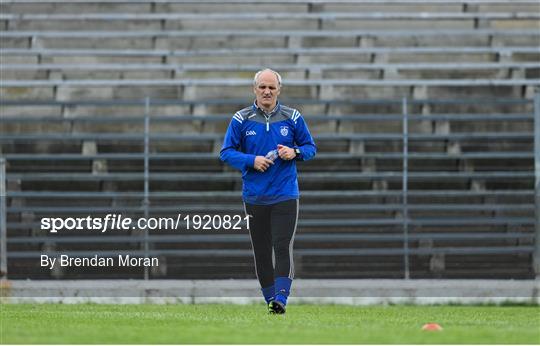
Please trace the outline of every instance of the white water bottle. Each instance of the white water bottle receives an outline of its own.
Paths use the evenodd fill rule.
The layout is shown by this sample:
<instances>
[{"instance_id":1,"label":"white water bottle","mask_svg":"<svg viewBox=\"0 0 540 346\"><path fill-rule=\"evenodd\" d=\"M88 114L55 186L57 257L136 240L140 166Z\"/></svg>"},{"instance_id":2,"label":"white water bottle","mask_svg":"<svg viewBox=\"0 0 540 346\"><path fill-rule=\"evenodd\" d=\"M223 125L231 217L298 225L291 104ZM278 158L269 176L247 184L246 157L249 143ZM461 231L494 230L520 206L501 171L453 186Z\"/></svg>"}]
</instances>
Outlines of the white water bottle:
<instances>
[{"instance_id":1,"label":"white water bottle","mask_svg":"<svg viewBox=\"0 0 540 346\"><path fill-rule=\"evenodd\" d=\"M270 151L266 154L265 158L269 159L273 161L274 161L279 157L277 149L275 149Z\"/></svg>"}]
</instances>

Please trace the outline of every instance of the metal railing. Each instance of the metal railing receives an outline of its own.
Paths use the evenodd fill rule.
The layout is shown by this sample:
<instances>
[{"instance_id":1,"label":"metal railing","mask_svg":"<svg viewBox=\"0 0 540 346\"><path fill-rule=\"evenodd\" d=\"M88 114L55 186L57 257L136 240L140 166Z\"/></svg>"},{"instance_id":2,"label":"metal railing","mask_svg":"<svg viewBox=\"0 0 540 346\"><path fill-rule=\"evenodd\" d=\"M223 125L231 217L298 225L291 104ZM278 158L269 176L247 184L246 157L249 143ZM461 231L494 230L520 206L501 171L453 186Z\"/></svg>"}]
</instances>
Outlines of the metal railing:
<instances>
[{"instance_id":1,"label":"metal railing","mask_svg":"<svg viewBox=\"0 0 540 346\"><path fill-rule=\"evenodd\" d=\"M6 215L7 217L6 208L6 162L4 158L0 156L0 279L3 279L7 277L7 238Z\"/></svg>"},{"instance_id":2,"label":"metal railing","mask_svg":"<svg viewBox=\"0 0 540 346\"><path fill-rule=\"evenodd\" d=\"M534 123L534 136L535 172L535 215L536 219L535 230L535 248L533 256L533 268L537 279L540 278L540 90L537 90L534 97L534 114L535 118Z\"/></svg>"}]
</instances>

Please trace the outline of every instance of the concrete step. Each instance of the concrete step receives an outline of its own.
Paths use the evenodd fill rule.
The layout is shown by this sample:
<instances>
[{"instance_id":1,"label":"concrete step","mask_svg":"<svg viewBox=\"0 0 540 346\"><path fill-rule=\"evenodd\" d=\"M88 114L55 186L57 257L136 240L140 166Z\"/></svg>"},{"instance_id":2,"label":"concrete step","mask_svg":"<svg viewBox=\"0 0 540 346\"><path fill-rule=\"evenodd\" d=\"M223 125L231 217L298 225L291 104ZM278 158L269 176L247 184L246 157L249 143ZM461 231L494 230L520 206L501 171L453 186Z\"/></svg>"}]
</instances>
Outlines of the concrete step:
<instances>
[{"instance_id":1,"label":"concrete step","mask_svg":"<svg viewBox=\"0 0 540 346\"><path fill-rule=\"evenodd\" d=\"M283 19L263 19L265 27L278 27L283 30L347 30L396 29L402 28L413 29L427 29L431 28L444 29L475 29L479 24L482 28L499 29L527 29L539 26L537 20L531 19L498 19L494 17L467 17L446 19L442 18L435 20L431 17L403 19L395 18L391 16L372 19L368 18L354 19L339 18L335 19L317 18L313 17L305 18L296 18L285 14ZM3 19L2 23L6 30L14 31L21 30L49 30L53 31L72 30L102 30L107 31L130 30L221 30L249 30L261 24L261 19L257 18L220 19L216 21L205 21L201 18L160 19L156 15L155 19L147 18L139 20L135 19L115 20L85 19L81 21L77 19L69 20L64 18L57 20L51 17L51 21L23 19Z\"/></svg>"},{"instance_id":2,"label":"concrete step","mask_svg":"<svg viewBox=\"0 0 540 346\"><path fill-rule=\"evenodd\" d=\"M462 5L456 3L454 4L446 2L426 4L421 4L417 3L409 4L383 3L376 4L374 3L335 3L329 1L314 6L313 11L316 12L358 12L362 13L371 12L378 12L382 13L391 12L417 13L422 12L453 12L458 13L462 11Z\"/></svg>"},{"instance_id":3,"label":"concrete step","mask_svg":"<svg viewBox=\"0 0 540 346\"><path fill-rule=\"evenodd\" d=\"M274 12L297 13L304 13L308 12L308 3L260 3L255 1L251 3L213 3L209 4L201 3L156 3L155 8L155 12L164 13L247 13L270 13Z\"/></svg>"},{"instance_id":4,"label":"concrete step","mask_svg":"<svg viewBox=\"0 0 540 346\"><path fill-rule=\"evenodd\" d=\"M114 38L110 39L102 38L88 38L83 40L75 38L48 38L37 38L32 41L32 47L35 48L58 49L75 49L73 48L82 49L155 49L154 40L150 37L131 38L121 39ZM17 48L9 45L5 48Z\"/></svg>"},{"instance_id":5,"label":"concrete step","mask_svg":"<svg viewBox=\"0 0 540 346\"><path fill-rule=\"evenodd\" d=\"M505 3L499 3L477 4L471 7L471 9L467 12L472 12L474 11L480 13L490 12L501 13L510 13L514 12L519 9L519 11L529 12L534 13L538 13L538 4L531 3L529 4L515 4L509 2Z\"/></svg>"},{"instance_id":6,"label":"concrete step","mask_svg":"<svg viewBox=\"0 0 540 346\"><path fill-rule=\"evenodd\" d=\"M0 9L2 13L31 14L45 14L43 13L55 14L64 13L69 14L92 13L151 13L152 3L82 3L57 2L59 3L50 2L44 3L35 2L33 3L4 3L0 4Z\"/></svg>"},{"instance_id":7,"label":"concrete step","mask_svg":"<svg viewBox=\"0 0 540 346\"><path fill-rule=\"evenodd\" d=\"M444 29L473 29L475 24L474 19L440 19L435 21L431 20L411 19L390 19L357 20L347 19L341 19L330 21L323 21L322 29L327 30L397 30L401 28L414 29L427 29L431 28ZM518 23L521 21L517 21L516 28L519 28ZM524 25L522 26L526 28L528 26Z\"/></svg>"},{"instance_id":8,"label":"concrete step","mask_svg":"<svg viewBox=\"0 0 540 346\"><path fill-rule=\"evenodd\" d=\"M245 48L283 48L287 47L287 38L278 34L276 37L269 37L249 38L234 36L225 36L195 37L159 37L155 39L155 49L187 49L194 50L201 49L232 48L236 49Z\"/></svg>"},{"instance_id":9,"label":"concrete step","mask_svg":"<svg viewBox=\"0 0 540 346\"><path fill-rule=\"evenodd\" d=\"M143 21L131 20L108 20L57 20L51 19L50 21L40 20L9 20L7 23L7 30L12 31L26 30L63 31L89 30L108 31L124 30L128 31L143 30L162 30L162 25L160 20L147 20Z\"/></svg>"}]
</instances>

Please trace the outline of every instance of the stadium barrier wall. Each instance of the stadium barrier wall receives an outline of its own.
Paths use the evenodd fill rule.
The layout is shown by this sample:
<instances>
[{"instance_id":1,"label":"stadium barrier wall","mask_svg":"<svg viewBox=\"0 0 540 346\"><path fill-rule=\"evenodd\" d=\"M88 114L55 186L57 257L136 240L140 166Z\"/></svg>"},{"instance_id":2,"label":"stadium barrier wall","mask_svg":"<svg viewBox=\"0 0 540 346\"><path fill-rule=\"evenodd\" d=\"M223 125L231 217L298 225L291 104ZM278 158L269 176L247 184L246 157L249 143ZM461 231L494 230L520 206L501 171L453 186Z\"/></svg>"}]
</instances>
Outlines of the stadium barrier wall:
<instances>
[{"instance_id":1,"label":"stadium barrier wall","mask_svg":"<svg viewBox=\"0 0 540 346\"><path fill-rule=\"evenodd\" d=\"M161 304L190 304L223 303L244 304L263 303L256 280L87 280L82 288L80 282L71 280L52 280L36 281L17 280L3 282L1 299L2 303L67 303L138 304L144 303ZM360 305L385 304L503 304L507 303L540 304L540 282L536 280L356 280L316 280L296 279L292 288L290 302L294 304L306 303Z\"/></svg>"}]
</instances>

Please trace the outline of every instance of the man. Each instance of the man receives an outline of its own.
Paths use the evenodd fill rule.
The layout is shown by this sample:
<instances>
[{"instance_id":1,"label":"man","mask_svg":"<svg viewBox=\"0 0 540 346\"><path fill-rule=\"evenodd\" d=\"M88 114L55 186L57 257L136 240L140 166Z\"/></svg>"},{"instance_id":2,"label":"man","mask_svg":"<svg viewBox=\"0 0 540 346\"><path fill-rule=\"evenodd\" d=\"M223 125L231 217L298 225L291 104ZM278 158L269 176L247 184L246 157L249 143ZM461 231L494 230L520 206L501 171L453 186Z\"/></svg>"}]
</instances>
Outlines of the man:
<instances>
[{"instance_id":1,"label":"man","mask_svg":"<svg viewBox=\"0 0 540 346\"><path fill-rule=\"evenodd\" d=\"M229 125L220 154L220 159L242 172L244 210L251 217L249 230L254 254L256 273L270 313L284 314L294 273L292 250L297 225L299 204L299 193L296 166L296 161L305 161L313 158L316 153L316 147L311 135L300 113L295 109L279 104L278 99L281 88L281 76L273 70L265 69L255 73L253 90L256 97L254 104L235 113Z\"/></svg>"}]
</instances>

